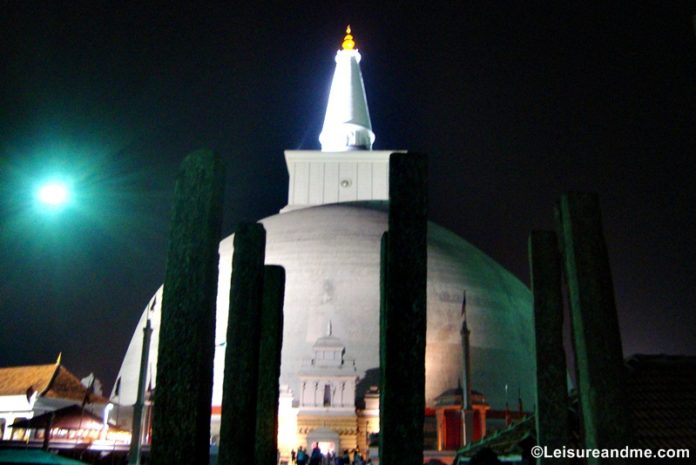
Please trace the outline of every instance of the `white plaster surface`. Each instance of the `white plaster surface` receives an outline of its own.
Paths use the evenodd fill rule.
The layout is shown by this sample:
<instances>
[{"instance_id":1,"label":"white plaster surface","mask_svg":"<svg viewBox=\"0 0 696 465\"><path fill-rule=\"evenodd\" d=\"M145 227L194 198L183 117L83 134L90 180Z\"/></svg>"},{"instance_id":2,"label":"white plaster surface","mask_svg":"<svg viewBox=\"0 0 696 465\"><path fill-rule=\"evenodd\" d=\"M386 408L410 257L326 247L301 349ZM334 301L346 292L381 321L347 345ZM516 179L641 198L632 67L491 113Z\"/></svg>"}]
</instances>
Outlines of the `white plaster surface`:
<instances>
[{"instance_id":1,"label":"white plaster surface","mask_svg":"<svg viewBox=\"0 0 696 465\"><path fill-rule=\"evenodd\" d=\"M267 231L266 263L282 265L286 270L287 281L285 294L281 384L289 386L297 400L300 389L298 376L304 361L313 354L312 344L325 334L328 321L332 322L333 334L345 344L347 356L355 359L356 374L362 381L368 373L374 374L379 366L379 277L380 239L387 226L386 202L357 202L326 205L290 211L261 220ZM428 253L428 323L426 365L426 402L431 406L434 398L446 390L457 386L461 368L460 317L463 291L466 290L468 322L471 332L473 389L484 393L494 407L504 407L506 383L515 395L519 385L525 405L533 405L534 369L531 293L520 281L483 253L455 234L429 222ZM154 328L150 358L152 365L151 376L155 376L161 294L160 288L153 311L146 309L136 327L120 371L121 382L120 403L134 404L145 316L149 313ZM216 343L225 341L229 296L233 235L221 241L217 311ZM216 347L213 404L220 405L225 346ZM377 382L368 378L363 382L365 389Z\"/></svg>"}]
</instances>

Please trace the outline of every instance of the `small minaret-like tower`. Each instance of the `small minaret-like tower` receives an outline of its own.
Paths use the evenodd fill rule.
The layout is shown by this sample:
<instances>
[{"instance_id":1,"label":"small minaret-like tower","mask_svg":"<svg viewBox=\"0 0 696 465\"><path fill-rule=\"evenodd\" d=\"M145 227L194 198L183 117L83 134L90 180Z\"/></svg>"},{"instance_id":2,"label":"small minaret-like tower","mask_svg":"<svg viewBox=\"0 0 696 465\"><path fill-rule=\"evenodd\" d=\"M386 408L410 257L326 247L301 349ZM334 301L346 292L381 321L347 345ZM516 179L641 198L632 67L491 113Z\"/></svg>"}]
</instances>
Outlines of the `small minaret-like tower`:
<instances>
[{"instance_id":1,"label":"small minaret-like tower","mask_svg":"<svg viewBox=\"0 0 696 465\"><path fill-rule=\"evenodd\" d=\"M463 356L462 381L462 406L464 410L469 410L472 408L471 401L471 360L470 337L471 332L468 326L466 310L466 293L464 296L461 310L462 322L460 331Z\"/></svg>"},{"instance_id":2,"label":"small minaret-like tower","mask_svg":"<svg viewBox=\"0 0 696 465\"><path fill-rule=\"evenodd\" d=\"M474 414L472 396L472 376L470 336L471 332L468 325L466 307L466 290L463 295L461 311L462 323L460 331L462 348L463 354L462 381L462 445L470 444L473 440L474 436Z\"/></svg>"},{"instance_id":3,"label":"small minaret-like tower","mask_svg":"<svg viewBox=\"0 0 696 465\"><path fill-rule=\"evenodd\" d=\"M359 64L362 57L356 48L354 38L348 25L342 44L335 57L336 64L322 130L320 135L321 151L311 150L286 150L285 157L289 176L288 203L280 212L327 204L357 201L388 201L388 183L389 157L391 153L404 150L393 150L373 151L372 147L375 137L371 124L365 90Z\"/></svg>"},{"instance_id":4,"label":"small minaret-like tower","mask_svg":"<svg viewBox=\"0 0 696 465\"><path fill-rule=\"evenodd\" d=\"M328 152L359 150L371 150L375 137L371 125L364 85L359 65L361 58L348 25L342 45L342 49L338 51L335 58L336 66L332 82L323 128L319 138L323 151Z\"/></svg>"}]
</instances>

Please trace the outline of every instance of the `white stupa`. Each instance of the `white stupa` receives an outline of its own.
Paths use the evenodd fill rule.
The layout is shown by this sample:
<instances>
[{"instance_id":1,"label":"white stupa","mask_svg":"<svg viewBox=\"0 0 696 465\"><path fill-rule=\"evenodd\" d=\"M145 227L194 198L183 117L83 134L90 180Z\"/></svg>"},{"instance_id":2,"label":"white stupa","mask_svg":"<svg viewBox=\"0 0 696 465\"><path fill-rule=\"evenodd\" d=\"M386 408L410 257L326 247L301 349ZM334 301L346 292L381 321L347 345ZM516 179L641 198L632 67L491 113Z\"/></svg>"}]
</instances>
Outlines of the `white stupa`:
<instances>
[{"instance_id":1,"label":"white stupa","mask_svg":"<svg viewBox=\"0 0 696 465\"><path fill-rule=\"evenodd\" d=\"M380 237L387 227L388 176L389 151L371 151L374 138L359 63L361 58L349 29L339 52L321 137L322 151L285 151L285 158L289 175L288 202L281 213L261 220L267 232L266 264L281 264L286 270L280 404L279 446L284 457L293 448L316 441L338 449L365 447L368 433L379 431L376 397L370 394L365 410L358 409L370 388L379 382L379 285ZM533 402L534 370L531 294L524 284L486 255L454 233L429 222L428 251L426 382L426 406L435 407L439 395L460 386L462 369L461 329L464 300L470 336L472 388L484 395L492 409L504 409L508 387L531 407ZM161 288L145 309L136 327L118 376L119 393L111 398L122 405L132 405L136 400L143 325L149 316L154 328L150 353L150 385L155 383L161 295ZM233 243L233 235L220 242L220 255L213 399L213 436L218 428L227 327ZM323 357L325 352L340 358L340 363L313 364L308 371L307 361ZM345 382L356 384L346 389Z\"/></svg>"}]
</instances>

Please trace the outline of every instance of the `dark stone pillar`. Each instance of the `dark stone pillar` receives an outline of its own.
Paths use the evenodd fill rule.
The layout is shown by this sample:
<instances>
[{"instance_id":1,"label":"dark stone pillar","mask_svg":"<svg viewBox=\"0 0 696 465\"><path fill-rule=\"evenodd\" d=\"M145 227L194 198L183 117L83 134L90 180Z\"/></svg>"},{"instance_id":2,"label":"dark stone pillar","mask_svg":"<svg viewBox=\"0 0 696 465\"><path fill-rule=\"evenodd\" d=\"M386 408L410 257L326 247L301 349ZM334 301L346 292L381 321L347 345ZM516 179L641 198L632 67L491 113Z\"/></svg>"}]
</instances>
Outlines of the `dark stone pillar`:
<instances>
[{"instance_id":1,"label":"dark stone pillar","mask_svg":"<svg viewBox=\"0 0 696 465\"><path fill-rule=\"evenodd\" d=\"M576 363L578 389L581 411L582 434L585 448L620 448L628 445L629 437L628 419L626 406L623 355L608 255L603 233L598 195L590 193L570 193L562 196L558 213L558 218L569 297ZM625 463L619 459L588 459L588 463Z\"/></svg>"},{"instance_id":2,"label":"dark stone pillar","mask_svg":"<svg viewBox=\"0 0 696 465\"><path fill-rule=\"evenodd\" d=\"M248 465L255 441L258 375L260 324L263 288L263 274L266 234L262 224L239 224L235 234L230 296L230 303L227 333L222 401L220 440L218 460L219 465Z\"/></svg>"},{"instance_id":3,"label":"dark stone pillar","mask_svg":"<svg viewBox=\"0 0 696 465\"><path fill-rule=\"evenodd\" d=\"M531 284L534 302L536 357L536 422L537 444L551 449L559 449L565 446L569 447L567 377L567 373L563 343L563 308L562 271L558 240L555 231L532 231L529 240L529 253ZM551 459L537 458L538 465L546 463L560 464L569 463L566 459Z\"/></svg>"},{"instance_id":4,"label":"dark stone pillar","mask_svg":"<svg viewBox=\"0 0 696 465\"><path fill-rule=\"evenodd\" d=\"M285 270L280 266L264 266L263 298L260 331L259 365L255 457L255 465L265 465L277 463L278 408L280 367L283 329L283 310L285 283Z\"/></svg>"},{"instance_id":5,"label":"dark stone pillar","mask_svg":"<svg viewBox=\"0 0 696 465\"><path fill-rule=\"evenodd\" d=\"M141 360L140 365L137 396L133 411L131 442L128 455L128 461L129 465L140 465L143 418L143 412L145 407L146 389L149 364L150 342L151 340L152 328L149 316L146 321L146 325L143 329L143 342L141 352Z\"/></svg>"},{"instance_id":6,"label":"dark stone pillar","mask_svg":"<svg viewBox=\"0 0 696 465\"><path fill-rule=\"evenodd\" d=\"M380 460L382 456L384 434L383 433L385 422L385 412L390 410L385 408L385 404L389 400L384 396L384 392L390 390L389 379L385 376L386 358L386 333L388 314L388 297L389 284L388 275L388 250L389 232L384 232L381 239L380 250L380 345L380 375L379 382L380 408L379 412L380 416L379 448Z\"/></svg>"},{"instance_id":7,"label":"dark stone pillar","mask_svg":"<svg viewBox=\"0 0 696 465\"><path fill-rule=\"evenodd\" d=\"M383 382L380 435L381 439L380 458L381 465L423 465L423 425L425 406L426 291L427 261L427 158L424 154L410 153L394 153L390 158L389 190L390 194L387 260L386 312L381 331L384 355L381 368Z\"/></svg>"},{"instance_id":8,"label":"dark stone pillar","mask_svg":"<svg viewBox=\"0 0 696 465\"><path fill-rule=\"evenodd\" d=\"M187 156L183 163L176 183L172 222L163 295L161 324L159 334L157 373L153 419L152 464L157 465L172 465L207 464L209 459L210 423L213 370L215 311L218 271L218 252L221 230L224 183L224 170L220 158L208 150L199 150Z\"/></svg>"}]
</instances>

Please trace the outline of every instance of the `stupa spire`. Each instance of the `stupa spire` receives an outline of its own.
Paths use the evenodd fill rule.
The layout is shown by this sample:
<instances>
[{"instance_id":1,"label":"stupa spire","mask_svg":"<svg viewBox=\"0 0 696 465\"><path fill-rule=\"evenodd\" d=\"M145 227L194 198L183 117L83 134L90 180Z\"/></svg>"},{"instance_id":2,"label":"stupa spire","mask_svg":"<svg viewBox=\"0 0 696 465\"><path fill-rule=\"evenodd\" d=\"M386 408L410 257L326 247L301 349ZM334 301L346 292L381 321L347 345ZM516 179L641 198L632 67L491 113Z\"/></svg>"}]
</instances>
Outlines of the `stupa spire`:
<instances>
[{"instance_id":1,"label":"stupa spire","mask_svg":"<svg viewBox=\"0 0 696 465\"><path fill-rule=\"evenodd\" d=\"M361 56L355 46L355 42L350 26L348 26L342 44L342 49L337 52L335 60L336 66L332 82L323 128L319 138L322 146L322 151L338 151L371 150L375 135L372 131L366 96L359 64Z\"/></svg>"}]
</instances>

